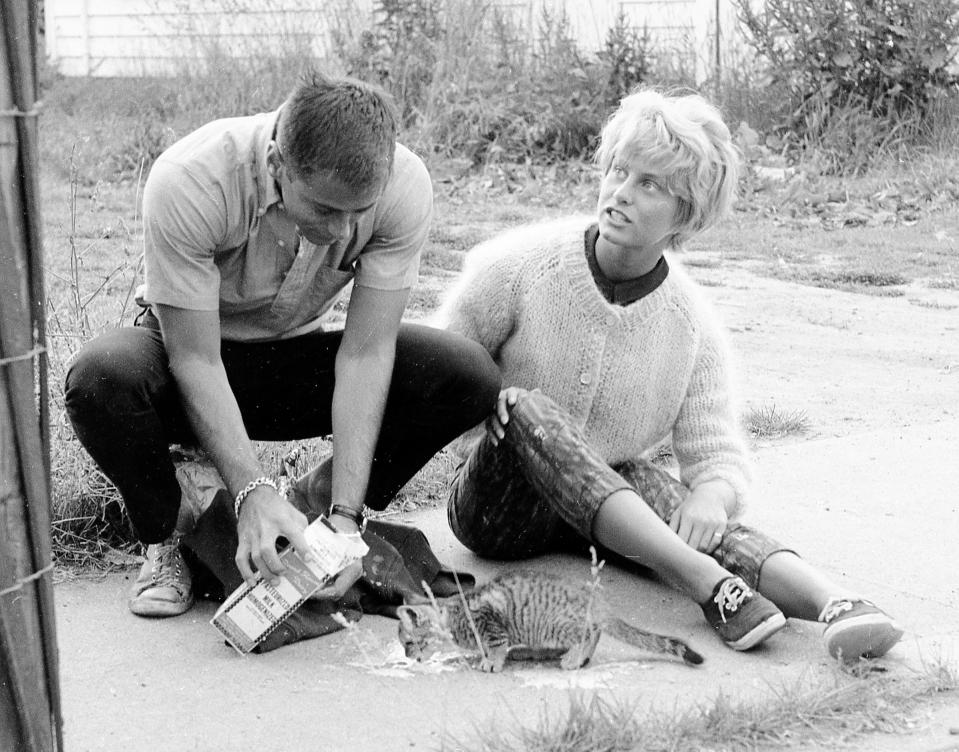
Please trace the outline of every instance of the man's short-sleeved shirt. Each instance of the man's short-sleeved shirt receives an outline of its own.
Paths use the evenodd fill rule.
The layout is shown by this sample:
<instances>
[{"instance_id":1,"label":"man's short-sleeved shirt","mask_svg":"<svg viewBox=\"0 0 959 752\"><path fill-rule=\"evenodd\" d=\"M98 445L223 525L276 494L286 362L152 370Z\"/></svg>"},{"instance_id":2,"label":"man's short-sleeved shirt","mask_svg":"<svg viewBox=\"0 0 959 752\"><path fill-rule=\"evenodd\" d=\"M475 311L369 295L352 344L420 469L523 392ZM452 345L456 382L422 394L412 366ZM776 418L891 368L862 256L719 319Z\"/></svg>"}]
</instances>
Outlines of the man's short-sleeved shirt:
<instances>
[{"instance_id":1,"label":"man's short-sleeved shirt","mask_svg":"<svg viewBox=\"0 0 959 752\"><path fill-rule=\"evenodd\" d=\"M428 232L432 209L432 185L421 159L397 143L392 174L376 206L360 215L350 239L319 247L298 235L294 222L285 214L275 181L267 172L267 152L280 110L270 113L214 121L177 142L158 158L145 185L143 203L145 243L145 302L193 310L219 311L222 339L250 341L284 338L321 328L324 316L349 283L382 290L410 289L417 279L420 253Z\"/></svg>"}]
</instances>

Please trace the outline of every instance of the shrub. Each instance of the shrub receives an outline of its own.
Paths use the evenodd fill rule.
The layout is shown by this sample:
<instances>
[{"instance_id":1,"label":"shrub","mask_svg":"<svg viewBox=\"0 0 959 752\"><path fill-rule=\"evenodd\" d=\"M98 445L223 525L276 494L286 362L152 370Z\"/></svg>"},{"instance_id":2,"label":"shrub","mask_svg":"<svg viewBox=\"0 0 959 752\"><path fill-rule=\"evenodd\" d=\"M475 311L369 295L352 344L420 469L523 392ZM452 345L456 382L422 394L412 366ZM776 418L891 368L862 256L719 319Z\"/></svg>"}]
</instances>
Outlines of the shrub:
<instances>
[{"instance_id":1,"label":"shrub","mask_svg":"<svg viewBox=\"0 0 959 752\"><path fill-rule=\"evenodd\" d=\"M475 164L493 163L508 154L511 161L550 162L588 157L609 107L631 88L648 77L653 58L648 35L630 28L622 15L608 33L605 49L594 55L584 52L577 44L565 12L553 13L542 7L534 34L485 0L377 0L371 28L351 37L340 35L336 41L348 73L384 85L402 104L408 140L422 151L447 156L465 156Z\"/></svg>"},{"instance_id":2,"label":"shrub","mask_svg":"<svg viewBox=\"0 0 959 752\"><path fill-rule=\"evenodd\" d=\"M801 148L816 146L825 149L825 166L833 172L860 171L878 153L887 153L921 134L926 117L939 101L955 92L959 77L954 66L959 38L959 0L765 0L761 10L754 10L750 0L735 0L751 46L768 65L769 85L783 94L780 131Z\"/></svg>"},{"instance_id":3,"label":"shrub","mask_svg":"<svg viewBox=\"0 0 959 752\"><path fill-rule=\"evenodd\" d=\"M651 50L652 46L648 28L644 27L641 32L630 24L622 9L613 26L608 30L604 48L598 55L599 60L607 66L606 101L607 107L612 108L627 94L638 85L648 80L651 76L653 63Z\"/></svg>"}]
</instances>

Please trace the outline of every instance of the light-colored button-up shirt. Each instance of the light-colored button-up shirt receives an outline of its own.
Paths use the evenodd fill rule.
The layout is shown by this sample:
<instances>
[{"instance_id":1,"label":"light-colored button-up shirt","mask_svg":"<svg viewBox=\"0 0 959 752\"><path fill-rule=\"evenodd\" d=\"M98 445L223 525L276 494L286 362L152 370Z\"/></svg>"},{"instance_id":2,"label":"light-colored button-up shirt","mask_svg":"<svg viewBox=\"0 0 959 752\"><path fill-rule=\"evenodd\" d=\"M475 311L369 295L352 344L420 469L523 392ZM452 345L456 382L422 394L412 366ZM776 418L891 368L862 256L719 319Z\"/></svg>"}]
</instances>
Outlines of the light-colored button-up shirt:
<instances>
[{"instance_id":1,"label":"light-colored button-up shirt","mask_svg":"<svg viewBox=\"0 0 959 752\"><path fill-rule=\"evenodd\" d=\"M420 253L428 233L432 210L432 185L423 162L404 146L397 144L391 178L376 205L359 217L350 239L319 247L298 235L295 224L283 209L274 179L268 174L266 154L280 110L251 116L213 121L177 142L158 158L144 187L145 281L142 297L146 302L193 310L220 311L221 335L226 340L266 340L288 337L317 329L348 283L384 290L410 289L417 280Z\"/></svg>"}]
</instances>

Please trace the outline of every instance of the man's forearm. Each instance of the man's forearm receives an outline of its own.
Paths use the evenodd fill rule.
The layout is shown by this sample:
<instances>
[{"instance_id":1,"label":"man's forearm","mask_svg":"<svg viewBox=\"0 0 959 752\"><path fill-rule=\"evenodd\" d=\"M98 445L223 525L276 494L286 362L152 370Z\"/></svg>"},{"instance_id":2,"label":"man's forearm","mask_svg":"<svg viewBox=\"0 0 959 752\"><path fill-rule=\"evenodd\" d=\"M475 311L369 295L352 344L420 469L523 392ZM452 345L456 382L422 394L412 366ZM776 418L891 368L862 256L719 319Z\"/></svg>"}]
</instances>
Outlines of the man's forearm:
<instances>
[{"instance_id":1,"label":"man's forearm","mask_svg":"<svg viewBox=\"0 0 959 752\"><path fill-rule=\"evenodd\" d=\"M359 356L341 355L337 363L337 377L332 406L333 437L334 443L332 501L360 511L366 494L373 457L381 426L392 375L396 347L389 347L380 352Z\"/></svg>"},{"instance_id":2,"label":"man's forearm","mask_svg":"<svg viewBox=\"0 0 959 752\"><path fill-rule=\"evenodd\" d=\"M200 362L194 362L173 366L175 376L182 398L187 416L201 446L211 457L233 497L252 479L262 474L259 461L254 448L247 435L239 408L228 383L225 371L222 367Z\"/></svg>"}]
</instances>

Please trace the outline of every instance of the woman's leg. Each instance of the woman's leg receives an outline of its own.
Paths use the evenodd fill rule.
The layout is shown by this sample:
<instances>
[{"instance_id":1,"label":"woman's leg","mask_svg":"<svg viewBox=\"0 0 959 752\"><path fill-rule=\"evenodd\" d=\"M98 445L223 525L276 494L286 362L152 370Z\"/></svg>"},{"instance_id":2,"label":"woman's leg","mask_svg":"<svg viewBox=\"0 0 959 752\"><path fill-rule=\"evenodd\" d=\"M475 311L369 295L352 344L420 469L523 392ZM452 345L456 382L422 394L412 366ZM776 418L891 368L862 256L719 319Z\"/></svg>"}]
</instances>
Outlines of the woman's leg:
<instances>
[{"instance_id":1,"label":"woman's leg","mask_svg":"<svg viewBox=\"0 0 959 752\"><path fill-rule=\"evenodd\" d=\"M614 491L599 507L593 521L592 536L601 545L632 561L652 569L669 584L699 603L707 601L711 596L717 582L731 575L715 558L697 551L684 543L652 510L636 492L630 489Z\"/></svg>"},{"instance_id":2,"label":"woman's leg","mask_svg":"<svg viewBox=\"0 0 959 752\"><path fill-rule=\"evenodd\" d=\"M825 640L828 651L835 656L845 655L847 660L884 655L904 633L888 615L842 586L793 551L757 529L734 522L728 525L720 545L712 554L718 561L775 604L787 617L826 623ZM688 495L688 490L667 472L645 460L638 460L617 468L663 520L667 521L675 508Z\"/></svg>"},{"instance_id":3,"label":"woman's leg","mask_svg":"<svg viewBox=\"0 0 959 752\"><path fill-rule=\"evenodd\" d=\"M588 541L577 535L545 500L541 498L526 480L516 455L505 446L497 447L485 434L458 468L450 490L448 516L451 530L461 543L475 553L488 559L513 560L531 558L551 552L574 548L578 540L584 552L588 546Z\"/></svg>"},{"instance_id":4,"label":"woman's leg","mask_svg":"<svg viewBox=\"0 0 959 752\"><path fill-rule=\"evenodd\" d=\"M622 476L609 467L574 426L570 416L542 393L524 392L511 410L504 444L518 457L526 479L566 522L583 537L654 571L670 584L700 603L708 599L719 581L732 575L714 559L687 546L652 510Z\"/></svg>"},{"instance_id":5,"label":"woman's leg","mask_svg":"<svg viewBox=\"0 0 959 752\"><path fill-rule=\"evenodd\" d=\"M715 560L685 545L633 490L626 481L603 462L572 423L571 417L540 392L522 392L510 412L505 438L497 446L485 435L461 469L452 491L449 511L451 528L463 543L483 555L507 558L533 555L556 549L558 536L568 527L584 541L592 541L653 570L700 602L707 619L728 646L741 650L751 648L779 629L786 620L776 607L723 568Z\"/></svg>"}]
</instances>

